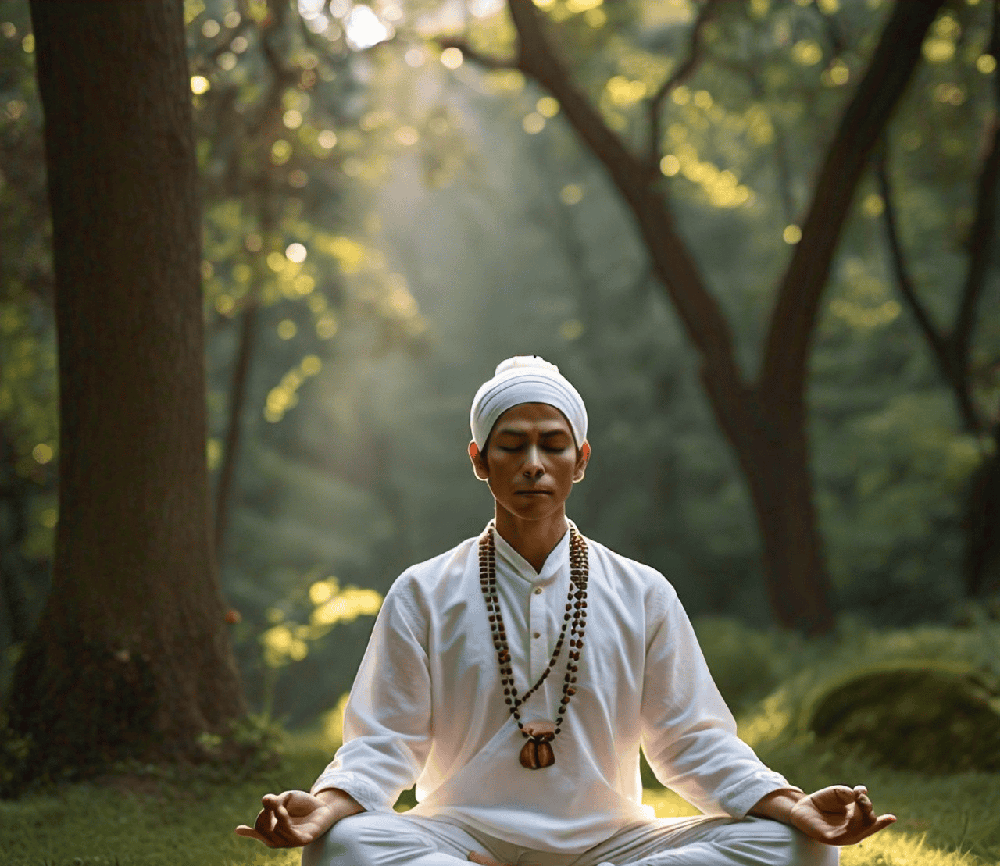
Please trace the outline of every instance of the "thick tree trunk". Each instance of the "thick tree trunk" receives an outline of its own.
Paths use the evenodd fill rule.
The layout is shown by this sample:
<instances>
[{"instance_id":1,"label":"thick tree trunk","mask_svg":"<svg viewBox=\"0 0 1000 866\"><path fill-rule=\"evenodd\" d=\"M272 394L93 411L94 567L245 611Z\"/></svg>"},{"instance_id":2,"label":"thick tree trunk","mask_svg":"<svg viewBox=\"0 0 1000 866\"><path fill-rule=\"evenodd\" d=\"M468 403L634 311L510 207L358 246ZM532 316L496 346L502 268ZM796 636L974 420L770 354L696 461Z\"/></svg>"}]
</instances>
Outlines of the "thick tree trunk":
<instances>
[{"instance_id":1,"label":"thick tree trunk","mask_svg":"<svg viewBox=\"0 0 1000 866\"><path fill-rule=\"evenodd\" d=\"M206 424L200 260L200 222L181 0L120 0L98 3L55 3L31 2L45 127L49 191L52 210L60 391L60 493L52 591L36 633L30 638L17 670L9 711L12 728L31 736L36 773L57 766L78 767L135 752L194 756L199 732L218 731L245 711L242 692L229 644L211 545L205 441Z\"/></svg>"},{"instance_id":2,"label":"thick tree trunk","mask_svg":"<svg viewBox=\"0 0 1000 866\"><path fill-rule=\"evenodd\" d=\"M763 408L755 392L745 391L734 401L734 392L718 389L718 383L705 380L705 385L718 420L735 452L750 495L758 528L767 595L776 620L782 625L809 635L824 634L834 625L814 498L809 460L806 411L802 401L792 401L781 408L780 412Z\"/></svg>"}]
</instances>

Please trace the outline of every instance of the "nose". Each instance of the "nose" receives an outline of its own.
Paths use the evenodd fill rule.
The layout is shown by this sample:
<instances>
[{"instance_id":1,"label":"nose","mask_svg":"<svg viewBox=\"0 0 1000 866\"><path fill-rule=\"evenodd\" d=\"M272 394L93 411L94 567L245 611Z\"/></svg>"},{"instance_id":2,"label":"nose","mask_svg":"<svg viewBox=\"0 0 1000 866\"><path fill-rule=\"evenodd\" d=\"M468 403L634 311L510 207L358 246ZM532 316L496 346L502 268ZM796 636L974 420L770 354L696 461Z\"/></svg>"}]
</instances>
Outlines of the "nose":
<instances>
[{"instance_id":1,"label":"nose","mask_svg":"<svg viewBox=\"0 0 1000 866\"><path fill-rule=\"evenodd\" d=\"M523 474L529 478L539 478L544 472L544 467L541 460L541 455L540 448L536 445L532 445L527 448L525 458L525 462L523 466Z\"/></svg>"}]
</instances>

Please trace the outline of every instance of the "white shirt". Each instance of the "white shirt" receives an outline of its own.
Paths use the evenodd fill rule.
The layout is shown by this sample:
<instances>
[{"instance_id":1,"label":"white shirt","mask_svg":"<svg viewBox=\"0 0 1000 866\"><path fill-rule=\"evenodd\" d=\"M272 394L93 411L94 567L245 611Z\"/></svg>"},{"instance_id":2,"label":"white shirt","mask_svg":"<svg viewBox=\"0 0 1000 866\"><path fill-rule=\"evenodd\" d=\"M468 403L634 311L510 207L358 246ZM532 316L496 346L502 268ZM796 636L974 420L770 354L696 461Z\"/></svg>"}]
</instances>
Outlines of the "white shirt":
<instances>
[{"instance_id":1,"label":"white shirt","mask_svg":"<svg viewBox=\"0 0 1000 866\"><path fill-rule=\"evenodd\" d=\"M496 837L533 849L570 854L587 850L629 824L650 819L653 813L641 804L639 745L659 780L705 813L741 817L767 793L790 786L781 775L768 769L737 736L735 722L712 679L693 630L672 586L655 570L617 554L589 539L588 614L576 688L553 746L556 760L552 767L534 770L522 768L518 756L525 741L503 700L498 663L479 580L478 538L469 539L434 559L411 567L392 584L378 616L345 711L343 744L311 790L339 787L367 810L390 810L401 792L416 782L417 815L450 816ZM549 661L563 621L569 586L569 532L553 549L539 573L495 532L497 587L519 696L537 681ZM569 639L548 678L521 710L522 720L554 719L560 703Z\"/></svg>"}]
</instances>

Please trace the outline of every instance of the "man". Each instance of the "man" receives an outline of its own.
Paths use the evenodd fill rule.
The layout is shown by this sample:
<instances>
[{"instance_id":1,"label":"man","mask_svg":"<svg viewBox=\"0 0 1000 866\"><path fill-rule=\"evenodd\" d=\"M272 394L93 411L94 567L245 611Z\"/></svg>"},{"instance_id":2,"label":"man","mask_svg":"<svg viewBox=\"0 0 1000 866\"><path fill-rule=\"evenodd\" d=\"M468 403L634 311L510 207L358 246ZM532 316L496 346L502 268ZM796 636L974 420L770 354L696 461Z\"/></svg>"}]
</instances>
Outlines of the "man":
<instances>
[{"instance_id":1,"label":"man","mask_svg":"<svg viewBox=\"0 0 1000 866\"><path fill-rule=\"evenodd\" d=\"M839 845L852 844L893 823L893 815L876 816L864 787L833 786L808 796L762 764L736 734L735 724L713 681L676 593L662 575L583 537L566 517L565 504L574 483L582 481L591 451L584 402L555 366L533 356L504 361L472 402L469 453L476 476L487 482L495 500L495 518L481 536L404 572L386 595L345 711L344 743L311 790L265 796L255 826L236 829L273 847L304 846L304 866L451 866L463 862L531 866L834 866ZM658 821L640 804L639 747L660 780L706 813L706 817ZM398 794L416 781L418 805L405 815L391 811Z\"/></svg>"}]
</instances>

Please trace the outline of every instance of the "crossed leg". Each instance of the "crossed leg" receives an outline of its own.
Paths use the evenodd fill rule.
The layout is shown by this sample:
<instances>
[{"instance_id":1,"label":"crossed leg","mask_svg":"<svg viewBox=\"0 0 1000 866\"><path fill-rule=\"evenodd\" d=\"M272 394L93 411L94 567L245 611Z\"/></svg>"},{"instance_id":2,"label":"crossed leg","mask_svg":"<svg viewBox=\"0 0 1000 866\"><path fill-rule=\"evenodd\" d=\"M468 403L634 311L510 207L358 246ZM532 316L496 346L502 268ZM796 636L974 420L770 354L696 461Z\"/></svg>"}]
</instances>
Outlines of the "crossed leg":
<instances>
[{"instance_id":1,"label":"crossed leg","mask_svg":"<svg viewBox=\"0 0 1000 866\"><path fill-rule=\"evenodd\" d=\"M471 862L488 866L645 866L838 866L838 849L815 842L786 825L765 819L694 818L657 820L628 827L578 857L535 851L495 840L452 822L392 813L363 812L343 819L325 836L303 849L303 866L458 866Z\"/></svg>"},{"instance_id":2,"label":"crossed leg","mask_svg":"<svg viewBox=\"0 0 1000 866\"><path fill-rule=\"evenodd\" d=\"M475 836L453 823L389 813L363 812L343 819L324 836L303 849L302 866L413 866L466 866L470 861L488 866L506 866Z\"/></svg>"},{"instance_id":3,"label":"crossed leg","mask_svg":"<svg viewBox=\"0 0 1000 866\"><path fill-rule=\"evenodd\" d=\"M571 866L837 866L839 859L838 849L812 840L787 825L771 820L754 817L743 819L694 817L686 819L663 819L626 828L572 862Z\"/></svg>"}]
</instances>

